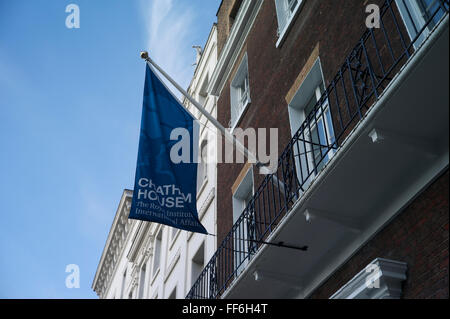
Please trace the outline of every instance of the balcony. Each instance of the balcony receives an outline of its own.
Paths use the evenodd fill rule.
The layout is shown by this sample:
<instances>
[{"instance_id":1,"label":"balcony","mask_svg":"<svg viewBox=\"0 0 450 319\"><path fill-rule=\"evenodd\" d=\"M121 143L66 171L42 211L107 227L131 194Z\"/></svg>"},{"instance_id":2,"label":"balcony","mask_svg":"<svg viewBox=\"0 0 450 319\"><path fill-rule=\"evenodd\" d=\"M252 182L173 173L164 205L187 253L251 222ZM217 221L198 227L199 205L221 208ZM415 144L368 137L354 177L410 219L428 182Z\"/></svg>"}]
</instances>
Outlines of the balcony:
<instances>
[{"instance_id":1,"label":"balcony","mask_svg":"<svg viewBox=\"0 0 450 319\"><path fill-rule=\"evenodd\" d=\"M186 298L191 299L236 298L306 298L380 229L393 218L442 171L448 168L449 105L448 88L448 0L433 1L418 21L409 6L397 7L396 1L387 0L381 9L380 29L367 29L317 103L281 154L277 173L264 177L249 204L232 228L198 278Z\"/></svg>"}]
</instances>

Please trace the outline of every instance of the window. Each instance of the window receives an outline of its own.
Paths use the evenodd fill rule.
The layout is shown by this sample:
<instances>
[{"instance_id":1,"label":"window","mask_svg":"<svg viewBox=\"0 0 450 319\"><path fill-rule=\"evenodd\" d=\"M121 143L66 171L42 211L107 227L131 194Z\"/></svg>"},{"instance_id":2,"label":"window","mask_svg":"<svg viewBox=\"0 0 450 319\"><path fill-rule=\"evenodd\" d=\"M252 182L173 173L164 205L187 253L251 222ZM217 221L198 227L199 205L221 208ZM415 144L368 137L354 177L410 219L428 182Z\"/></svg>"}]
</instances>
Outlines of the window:
<instances>
[{"instance_id":1,"label":"window","mask_svg":"<svg viewBox=\"0 0 450 319\"><path fill-rule=\"evenodd\" d=\"M175 238L177 233L178 233L179 229L175 228L172 228L171 231L171 240L172 242Z\"/></svg>"},{"instance_id":2,"label":"window","mask_svg":"<svg viewBox=\"0 0 450 319\"><path fill-rule=\"evenodd\" d=\"M312 118L316 118L312 122L309 129L306 134L307 140L311 143L306 151L311 152L310 161L311 165L319 165L318 170L321 170L329 159L328 154L328 148L320 145L328 145L328 142L334 143L334 138L331 120L331 115L328 106L327 106L324 117L321 110L317 110L314 117L314 108L320 99L325 90L323 82L320 82L313 92L309 102L305 107L305 117L312 115ZM325 156L324 160L321 159Z\"/></svg>"},{"instance_id":3,"label":"window","mask_svg":"<svg viewBox=\"0 0 450 319\"><path fill-rule=\"evenodd\" d=\"M126 282L127 271L125 268L125 270L122 277L121 290L121 299L124 299L125 296L124 295L125 286Z\"/></svg>"},{"instance_id":4,"label":"window","mask_svg":"<svg viewBox=\"0 0 450 319\"><path fill-rule=\"evenodd\" d=\"M194 284L203 270L205 264L204 243L202 243L192 259L191 281L191 286Z\"/></svg>"},{"instance_id":5,"label":"window","mask_svg":"<svg viewBox=\"0 0 450 319\"><path fill-rule=\"evenodd\" d=\"M155 240L153 266L153 276L155 276L160 267L161 252L162 238L162 229L160 229L157 236L156 236Z\"/></svg>"},{"instance_id":6,"label":"window","mask_svg":"<svg viewBox=\"0 0 450 319\"><path fill-rule=\"evenodd\" d=\"M146 270L146 264L144 264L141 268L140 274L139 291L139 299L143 299L144 297L145 288Z\"/></svg>"},{"instance_id":7,"label":"window","mask_svg":"<svg viewBox=\"0 0 450 319\"><path fill-rule=\"evenodd\" d=\"M303 123L307 123L299 138L294 148L297 170L297 176L301 184L305 185L304 189L315 176L327 163L331 159L335 152L335 140L334 131L331 114L327 100L323 101L321 105L318 103L324 93L325 89L319 58L317 59L311 70L295 95L289 107L290 121L292 136L295 135Z\"/></svg>"},{"instance_id":8,"label":"window","mask_svg":"<svg viewBox=\"0 0 450 319\"><path fill-rule=\"evenodd\" d=\"M234 128L238 123L240 118L244 112L247 106L251 103L250 94L249 80L248 67L248 60L247 53L244 57L232 82L230 90L231 96L231 118L230 125Z\"/></svg>"},{"instance_id":9,"label":"window","mask_svg":"<svg viewBox=\"0 0 450 319\"><path fill-rule=\"evenodd\" d=\"M175 287L167 299L176 299L176 294L177 290L176 287Z\"/></svg>"},{"instance_id":10,"label":"window","mask_svg":"<svg viewBox=\"0 0 450 319\"><path fill-rule=\"evenodd\" d=\"M207 178L207 157L208 147L207 140L205 140L201 143L201 147L200 149L201 151L200 156L200 160L198 164L197 177L197 193L200 191L204 183Z\"/></svg>"},{"instance_id":11,"label":"window","mask_svg":"<svg viewBox=\"0 0 450 319\"><path fill-rule=\"evenodd\" d=\"M202 93L201 91L198 95L198 99L197 100L200 104L204 106L207 98L207 95Z\"/></svg>"},{"instance_id":12,"label":"window","mask_svg":"<svg viewBox=\"0 0 450 319\"><path fill-rule=\"evenodd\" d=\"M207 88L209 84L209 74L207 74L200 87L200 89L198 95L198 101L201 105L205 106L206 101L208 96L207 89Z\"/></svg>"},{"instance_id":13,"label":"window","mask_svg":"<svg viewBox=\"0 0 450 319\"><path fill-rule=\"evenodd\" d=\"M235 254L234 259L237 270L237 274L240 274L245 268L249 261L247 257L249 251L254 243L248 240L253 233L251 229L254 229L254 219L252 216L251 212L246 212L250 218L245 220L240 220L239 227L234 229L234 248ZM233 225L237 222L246 208L250 203L253 197L254 193L253 168L251 168L241 182L233 195Z\"/></svg>"},{"instance_id":14,"label":"window","mask_svg":"<svg viewBox=\"0 0 450 319\"><path fill-rule=\"evenodd\" d=\"M253 170L251 167L241 182L233 195L233 223L235 223L241 215L251 200L253 196Z\"/></svg>"},{"instance_id":15,"label":"window","mask_svg":"<svg viewBox=\"0 0 450 319\"><path fill-rule=\"evenodd\" d=\"M430 21L428 25L418 38L414 45L417 48L425 39L442 17L444 11L440 11L436 14L435 14L439 9L439 1L435 0L396 0L396 2L403 20L406 26L409 35L412 40L415 38L427 22Z\"/></svg>"},{"instance_id":16,"label":"window","mask_svg":"<svg viewBox=\"0 0 450 319\"><path fill-rule=\"evenodd\" d=\"M297 6L298 2L297 0L287 0L287 12L288 18L292 17L292 16L294 13Z\"/></svg>"},{"instance_id":17,"label":"window","mask_svg":"<svg viewBox=\"0 0 450 319\"><path fill-rule=\"evenodd\" d=\"M275 0L276 10L277 11L278 27L279 41L278 39L277 46L278 46L284 38L290 25L299 9L301 4L302 4L303 0Z\"/></svg>"}]
</instances>

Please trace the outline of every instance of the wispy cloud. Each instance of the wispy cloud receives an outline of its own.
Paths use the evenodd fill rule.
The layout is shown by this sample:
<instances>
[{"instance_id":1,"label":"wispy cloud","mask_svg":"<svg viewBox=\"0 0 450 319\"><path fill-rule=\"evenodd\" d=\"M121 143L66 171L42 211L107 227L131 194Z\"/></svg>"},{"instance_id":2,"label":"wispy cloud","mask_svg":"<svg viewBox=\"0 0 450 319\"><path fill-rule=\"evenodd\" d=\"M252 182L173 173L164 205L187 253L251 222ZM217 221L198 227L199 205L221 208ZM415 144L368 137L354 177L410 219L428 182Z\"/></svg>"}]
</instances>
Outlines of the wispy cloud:
<instances>
[{"instance_id":1,"label":"wispy cloud","mask_svg":"<svg viewBox=\"0 0 450 319\"><path fill-rule=\"evenodd\" d=\"M195 29L195 14L189 6L189 2L180 0L157 0L149 1L141 0L141 10L146 28L147 48L152 58L183 87L188 87L192 76L195 53L192 47L192 34Z\"/></svg>"}]
</instances>

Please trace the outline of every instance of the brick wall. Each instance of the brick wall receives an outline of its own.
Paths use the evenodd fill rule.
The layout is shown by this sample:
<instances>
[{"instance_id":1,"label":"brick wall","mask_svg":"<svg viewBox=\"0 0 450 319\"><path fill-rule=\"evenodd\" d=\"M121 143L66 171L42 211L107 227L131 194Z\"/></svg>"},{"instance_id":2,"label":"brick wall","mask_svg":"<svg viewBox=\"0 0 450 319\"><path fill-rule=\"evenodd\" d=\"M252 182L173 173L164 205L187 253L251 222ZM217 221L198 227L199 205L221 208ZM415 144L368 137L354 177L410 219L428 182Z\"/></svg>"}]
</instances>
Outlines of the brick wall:
<instances>
[{"instance_id":1,"label":"brick wall","mask_svg":"<svg viewBox=\"0 0 450 319\"><path fill-rule=\"evenodd\" d=\"M234 21L233 17L236 15L239 8L243 1L244 0L223 0L220 6L219 10L217 14L218 30L218 37L217 41L218 53L220 55L228 37Z\"/></svg>"},{"instance_id":2,"label":"brick wall","mask_svg":"<svg viewBox=\"0 0 450 319\"><path fill-rule=\"evenodd\" d=\"M274 1L264 1L251 31L240 55L242 57L247 51L250 87L252 103L238 125L243 128L251 127L256 128L279 128L279 153L283 150L291 137L286 97L313 53L318 48L326 85L331 81L342 64L346 56L353 48L365 30L365 8L368 3L360 0L332 1L307 0L296 19L282 46L276 49L278 25ZM218 164L218 171L218 240L219 245L232 227L232 195L231 188L244 165ZM227 127L230 120L230 83L240 63L239 58L218 100L218 120ZM218 12L218 30L219 52L223 47L229 32L228 17L236 0L224 0ZM256 176L256 187L261 178ZM382 0L369 2L381 4Z\"/></svg>"},{"instance_id":3,"label":"brick wall","mask_svg":"<svg viewBox=\"0 0 450 319\"><path fill-rule=\"evenodd\" d=\"M365 30L365 8L368 3L382 4L384 0L363 1L359 0L331 1L325 0L305 0L305 4L295 21L283 44L276 48L278 26L274 1L264 1L249 35L218 100L218 119L226 127L230 120L230 84L244 54L248 55L250 89L252 102L238 125L243 128L279 128L279 153L283 150L291 137L287 102L292 96L316 56L319 55L326 86L332 81L347 56L357 43ZM408 278L404 286L404 298L439 298L448 297L448 170L399 215L319 288L310 298L328 298L373 260L378 257L408 262ZM218 208L217 229L219 246L232 227L232 188L243 168L244 164L218 164L217 194ZM218 40L219 53L223 49L231 27L229 16L236 4L236 0L224 0L218 12ZM379 47L380 51L387 56L387 47ZM262 177L255 176L257 188ZM395 28L387 23L388 28Z\"/></svg>"},{"instance_id":4,"label":"brick wall","mask_svg":"<svg viewBox=\"0 0 450 319\"><path fill-rule=\"evenodd\" d=\"M449 170L439 178L419 196L399 215L362 248L310 296L314 299L321 298L328 298L350 280L377 257L406 262L408 266L407 278L403 286L403 297L408 299L439 298L449 298L449 194Z\"/></svg>"}]
</instances>

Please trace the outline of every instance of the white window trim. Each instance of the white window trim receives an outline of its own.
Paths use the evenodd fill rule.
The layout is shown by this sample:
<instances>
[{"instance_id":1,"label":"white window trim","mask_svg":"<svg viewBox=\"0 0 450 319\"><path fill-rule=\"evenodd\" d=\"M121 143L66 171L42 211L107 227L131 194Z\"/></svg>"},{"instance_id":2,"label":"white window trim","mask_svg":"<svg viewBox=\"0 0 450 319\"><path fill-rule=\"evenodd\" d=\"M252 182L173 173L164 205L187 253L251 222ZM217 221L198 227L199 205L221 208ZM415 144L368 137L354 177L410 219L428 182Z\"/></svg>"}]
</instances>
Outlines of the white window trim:
<instances>
[{"instance_id":1,"label":"white window trim","mask_svg":"<svg viewBox=\"0 0 450 319\"><path fill-rule=\"evenodd\" d=\"M418 35L414 28L413 24L419 30L424 26L426 22L427 22L423 16L423 12L419 6L418 2L416 0L407 2L407 5L400 0L395 0L397 7L406 29L410 40L412 40ZM413 45L416 50L422 46L425 41L430 35L434 27L432 23L426 27L422 33L418 37ZM407 14L410 13L411 17Z\"/></svg>"},{"instance_id":2,"label":"white window trim","mask_svg":"<svg viewBox=\"0 0 450 319\"><path fill-rule=\"evenodd\" d=\"M214 96L219 96L224 88L227 84L234 65L239 57L239 54L243 48L248 35L252 28L264 1L265 0L244 0L241 7L240 12L236 18L231 31L223 48L211 77L210 85L208 87L207 91Z\"/></svg>"},{"instance_id":3,"label":"white window trim","mask_svg":"<svg viewBox=\"0 0 450 319\"><path fill-rule=\"evenodd\" d=\"M327 114L328 112L332 121L331 114L330 106L328 100L325 100L322 104L322 112L320 112L319 118L317 121L317 113L316 116L316 123L311 123L311 129L304 135L308 137L307 138L312 140L311 136L311 132L316 129L319 122L322 121L322 124L325 128L325 132L321 132L326 135L327 141L331 141L333 137L335 140L335 132L331 133L329 125L326 120L327 120ZM327 152L328 159L325 163L323 159L324 166L333 158L336 151L332 149ZM322 94L319 87L316 87L314 94L316 95L316 99L319 101L322 96ZM308 158L310 166L314 164L315 159L311 156L312 157ZM311 145L307 145L307 151L310 152L315 148ZM309 115L303 110L305 118ZM315 176L315 174L312 175ZM323 82L323 77L322 80Z\"/></svg>"},{"instance_id":4,"label":"white window trim","mask_svg":"<svg viewBox=\"0 0 450 319\"><path fill-rule=\"evenodd\" d=\"M251 183L251 189L250 191L253 197L255 193L255 184L253 166L251 166L238 186L232 196L233 218L233 225L235 224L236 220L240 218L246 207L245 206L243 195L245 196L246 191L241 189L246 188L245 184ZM250 261L251 260L247 259L237 268L237 275L239 276L246 268ZM246 227L244 230L244 237L248 238L249 234L247 232ZM235 267L239 261L235 254L234 259Z\"/></svg>"},{"instance_id":5,"label":"white window trim","mask_svg":"<svg viewBox=\"0 0 450 319\"><path fill-rule=\"evenodd\" d=\"M233 225L235 222L234 218L235 212L235 207L237 203L237 202L242 203L243 200L241 195L237 194L242 192L242 188L244 183L248 183L251 182L251 191L253 196L255 193L255 186L254 177L253 166L251 166L238 186L232 196L233 204ZM240 208L236 208L240 210L239 215L237 216L239 216L244 212L245 208L246 207L238 207Z\"/></svg>"},{"instance_id":6,"label":"white window trim","mask_svg":"<svg viewBox=\"0 0 450 319\"><path fill-rule=\"evenodd\" d=\"M168 279L171 275L173 271L177 265L180 259L181 253L181 247L179 247L177 252L173 258L172 259L169 265L166 269L164 277L164 283L166 283Z\"/></svg>"},{"instance_id":7,"label":"white window trim","mask_svg":"<svg viewBox=\"0 0 450 319\"><path fill-rule=\"evenodd\" d=\"M197 194L197 201L200 198L203 192L206 187L206 186L208 183L208 178L206 177L203 182Z\"/></svg>"},{"instance_id":8,"label":"white window trim","mask_svg":"<svg viewBox=\"0 0 450 319\"><path fill-rule=\"evenodd\" d=\"M153 285L160 272L160 268L159 266L153 274L152 273L151 285Z\"/></svg>"},{"instance_id":9,"label":"white window trim","mask_svg":"<svg viewBox=\"0 0 450 319\"><path fill-rule=\"evenodd\" d=\"M137 294L138 298L136 299L144 299L146 295L146 284L148 276L147 275L147 268L148 268L147 264L143 262L140 266L139 269L139 277L138 281ZM145 270L144 272L142 268L145 266Z\"/></svg>"},{"instance_id":10,"label":"white window trim","mask_svg":"<svg viewBox=\"0 0 450 319\"><path fill-rule=\"evenodd\" d=\"M236 118L233 124L231 111L230 114L230 119L231 133L238 126L244 114L251 103L251 96L250 81L248 65L248 56L246 52L241 62L231 83L230 88L230 112L234 107L238 107L234 104L242 101L235 101L234 93L236 89L234 89L237 78L242 76L243 72L247 71L246 72L246 77L248 82L247 95L247 99L246 104L240 107L240 111Z\"/></svg>"},{"instance_id":11,"label":"white window trim","mask_svg":"<svg viewBox=\"0 0 450 319\"><path fill-rule=\"evenodd\" d=\"M122 274L121 287L120 299L125 299L126 291L126 283L128 274L127 273L127 266Z\"/></svg>"},{"instance_id":12,"label":"white window trim","mask_svg":"<svg viewBox=\"0 0 450 319\"><path fill-rule=\"evenodd\" d=\"M318 57L306 76L303 82L297 90L292 101L288 104L288 109L291 132L292 137L297 132L298 128L304 121L308 115L305 111L305 104L307 100L303 100L300 108L296 97L306 97L310 95L311 89L315 90L316 97L318 101L322 94L321 95L317 89L320 81L326 89L320 57ZM315 179L317 174L313 172L307 180L306 179L304 188L307 188L310 183ZM337 151L331 150L327 154L328 158L327 162L323 162L326 167ZM328 100L323 102L323 114L327 114L326 110L331 107L329 104ZM331 139L331 132L327 123L324 121L323 125L325 125L327 129L326 131L327 139ZM307 155L308 163L311 166L314 162L313 158ZM296 159L297 172L301 177L300 167L297 163ZM311 151L311 145L307 145L308 151ZM325 120L326 116L322 115L322 119ZM334 130L332 135L336 139ZM329 109L330 115L331 117L331 111Z\"/></svg>"},{"instance_id":13,"label":"white window trim","mask_svg":"<svg viewBox=\"0 0 450 319\"><path fill-rule=\"evenodd\" d=\"M395 0L395 2L408 34L411 40L415 38L417 34L415 33L413 25L417 23L424 26L425 22L421 14L420 10L415 1L408 3L408 9L403 2L399 0ZM423 42L423 38L427 35L427 28L424 32L415 43L414 46L416 49ZM407 12L411 13L412 22ZM422 40L419 39L422 38ZM418 27L420 26L415 26Z\"/></svg>"},{"instance_id":14,"label":"white window trim","mask_svg":"<svg viewBox=\"0 0 450 319\"><path fill-rule=\"evenodd\" d=\"M207 135L204 139L203 137L202 143L200 143L200 159L202 162L203 158L201 153L202 151L203 143L207 142L206 143L206 145L207 151L206 149L207 154L206 163L203 164L207 167L203 167L204 171L205 169L206 171L202 184L198 189L196 196L197 201L198 200L206 187L206 186L208 183L208 172L209 168L208 164L210 164L209 161L209 140ZM206 126L207 125L203 126L206 127Z\"/></svg>"},{"instance_id":15,"label":"white window trim","mask_svg":"<svg viewBox=\"0 0 450 319\"><path fill-rule=\"evenodd\" d=\"M231 134L237 128L242 118L244 113L245 113L248 108L250 104L250 100L248 103L247 101L246 107L245 105L237 118L236 123L232 125L230 132Z\"/></svg>"},{"instance_id":16,"label":"white window trim","mask_svg":"<svg viewBox=\"0 0 450 319\"><path fill-rule=\"evenodd\" d=\"M175 230L175 228L173 228L171 229L172 233L174 230L176 231L175 236L174 234L172 238L172 234L170 234L171 240L170 238L169 250L172 250L174 245L178 238L180 233L181 233L181 229L177 229Z\"/></svg>"},{"instance_id":17,"label":"white window trim","mask_svg":"<svg viewBox=\"0 0 450 319\"><path fill-rule=\"evenodd\" d=\"M204 239L198 246L194 254L190 260L191 265L190 278L190 282L191 280L190 286L193 286L197 279L198 279L198 275L196 278L193 278L192 273L193 269L193 265L191 264L196 263L194 260L194 259L199 252L202 247L203 252L203 261L202 270L204 269L207 264L206 255L207 254L206 247L206 242ZM200 273L199 276L201 273L200 271Z\"/></svg>"},{"instance_id":18,"label":"white window trim","mask_svg":"<svg viewBox=\"0 0 450 319\"><path fill-rule=\"evenodd\" d=\"M407 279L406 273L407 269L407 263L379 258L377 258L334 294L329 299L399 299L402 294L402 282Z\"/></svg>"},{"instance_id":19,"label":"white window trim","mask_svg":"<svg viewBox=\"0 0 450 319\"><path fill-rule=\"evenodd\" d=\"M289 32L294 20L295 20L304 2L304 0L298 0L298 2L293 12L287 20L282 30L279 26L279 34L278 39L276 43L276 48L279 48L283 43ZM287 5L287 0L284 0L286 5Z\"/></svg>"},{"instance_id":20,"label":"white window trim","mask_svg":"<svg viewBox=\"0 0 450 319\"><path fill-rule=\"evenodd\" d=\"M154 238L155 242L154 247L155 247L155 251L153 257L152 263L152 267L151 284L153 285L154 282L156 278L160 272L162 259L162 253L163 235L163 227L159 227L157 231L154 233L156 234ZM159 262L158 266L156 270L154 270L154 266L156 254L157 253L156 248L156 243L158 236L161 232L160 248L159 255Z\"/></svg>"}]
</instances>

